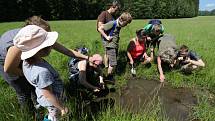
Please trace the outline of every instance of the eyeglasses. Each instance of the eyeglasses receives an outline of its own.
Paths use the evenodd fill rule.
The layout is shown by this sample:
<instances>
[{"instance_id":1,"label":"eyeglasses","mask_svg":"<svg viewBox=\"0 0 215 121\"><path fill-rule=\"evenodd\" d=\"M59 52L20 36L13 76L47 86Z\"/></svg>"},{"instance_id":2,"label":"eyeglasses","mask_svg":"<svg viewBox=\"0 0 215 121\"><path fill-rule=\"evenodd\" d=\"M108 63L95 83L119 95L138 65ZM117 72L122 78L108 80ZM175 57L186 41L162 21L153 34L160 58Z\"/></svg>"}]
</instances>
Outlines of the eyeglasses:
<instances>
[{"instance_id":1,"label":"eyeglasses","mask_svg":"<svg viewBox=\"0 0 215 121\"><path fill-rule=\"evenodd\" d=\"M92 63L98 67L100 64L94 63L97 61L101 61L99 60L94 60Z\"/></svg>"},{"instance_id":2,"label":"eyeglasses","mask_svg":"<svg viewBox=\"0 0 215 121\"><path fill-rule=\"evenodd\" d=\"M92 63L96 66L99 66L99 64L97 64L94 62Z\"/></svg>"}]
</instances>

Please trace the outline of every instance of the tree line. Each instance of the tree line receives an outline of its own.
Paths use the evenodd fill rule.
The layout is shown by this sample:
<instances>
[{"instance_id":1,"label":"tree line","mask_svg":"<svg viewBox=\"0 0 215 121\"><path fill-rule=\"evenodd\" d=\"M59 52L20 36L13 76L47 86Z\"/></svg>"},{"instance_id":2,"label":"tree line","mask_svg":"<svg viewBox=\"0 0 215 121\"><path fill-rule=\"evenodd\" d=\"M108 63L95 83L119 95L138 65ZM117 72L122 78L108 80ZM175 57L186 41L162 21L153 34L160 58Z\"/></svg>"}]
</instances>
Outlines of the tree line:
<instances>
[{"instance_id":1,"label":"tree line","mask_svg":"<svg viewBox=\"0 0 215 121\"><path fill-rule=\"evenodd\" d=\"M33 15L41 15L43 19L50 20L59 20L63 19L65 20L69 19L74 20L96 19L102 10L105 10L107 7L107 3L110 3L111 0L0 0L0 21L12 21L23 20ZM133 17L138 19L147 18L175 18L194 17L198 15L199 4L199 0L118 0L121 4L121 11L127 11L131 13Z\"/></svg>"},{"instance_id":2,"label":"tree line","mask_svg":"<svg viewBox=\"0 0 215 121\"><path fill-rule=\"evenodd\" d=\"M199 11L199 16L215 16L215 9L214 9L210 11Z\"/></svg>"}]
</instances>

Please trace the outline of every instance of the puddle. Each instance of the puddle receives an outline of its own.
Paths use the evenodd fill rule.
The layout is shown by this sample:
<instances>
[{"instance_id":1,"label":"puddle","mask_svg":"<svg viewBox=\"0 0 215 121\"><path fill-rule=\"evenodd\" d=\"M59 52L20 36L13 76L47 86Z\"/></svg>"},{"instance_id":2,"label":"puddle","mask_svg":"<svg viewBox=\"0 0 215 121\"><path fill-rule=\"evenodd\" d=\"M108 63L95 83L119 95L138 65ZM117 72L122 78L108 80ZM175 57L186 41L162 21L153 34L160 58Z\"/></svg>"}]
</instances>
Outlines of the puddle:
<instances>
[{"instance_id":1,"label":"puddle","mask_svg":"<svg viewBox=\"0 0 215 121\"><path fill-rule=\"evenodd\" d=\"M162 85L157 81L152 80L136 79L130 79L128 82L126 87L122 90L121 91L120 100L119 98L121 107L127 111L131 112L136 113L140 112L146 108L148 108L151 106L156 105L156 103L160 102L162 112L166 115L168 119L179 121L185 121L189 120L189 112L191 112L191 107L196 105L197 103L197 99L194 94L192 89L186 88L173 88L168 85Z\"/></svg>"},{"instance_id":2,"label":"puddle","mask_svg":"<svg viewBox=\"0 0 215 121\"><path fill-rule=\"evenodd\" d=\"M197 104L197 99L194 94L194 90L187 88L173 88L167 84L163 85L159 82L158 81L135 78L133 78L128 80L127 86L123 88L109 94L108 96L104 97L102 97L106 95L110 92L105 92L105 94L99 98L84 103L84 105L82 105L79 101L80 107L79 105L77 109L82 112L80 113L83 114L90 115L94 117L102 111L105 111L108 107L112 107L118 105L120 105L124 111L132 113L138 113L144 111L150 111L151 107L154 106L159 103L161 106L161 114L159 115L165 115L168 119L178 121L189 121L189 113L191 112L191 108ZM87 119L92 119L92 117L91 117Z\"/></svg>"}]
</instances>

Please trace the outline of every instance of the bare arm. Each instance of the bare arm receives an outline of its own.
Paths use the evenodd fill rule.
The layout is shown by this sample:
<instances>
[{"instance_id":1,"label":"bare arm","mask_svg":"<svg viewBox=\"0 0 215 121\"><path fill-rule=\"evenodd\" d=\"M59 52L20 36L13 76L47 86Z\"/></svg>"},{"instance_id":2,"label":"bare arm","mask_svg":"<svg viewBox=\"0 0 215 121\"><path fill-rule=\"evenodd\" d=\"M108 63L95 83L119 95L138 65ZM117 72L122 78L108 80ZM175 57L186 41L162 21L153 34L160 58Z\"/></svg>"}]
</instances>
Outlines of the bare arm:
<instances>
[{"instance_id":1,"label":"bare arm","mask_svg":"<svg viewBox=\"0 0 215 121\"><path fill-rule=\"evenodd\" d=\"M144 52L143 57L145 58L146 62L148 62L152 61L152 58L148 56L146 52Z\"/></svg>"},{"instance_id":2,"label":"bare arm","mask_svg":"<svg viewBox=\"0 0 215 121\"><path fill-rule=\"evenodd\" d=\"M159 55L157 58L158 68L158 69L160 76L160 82L164 82L165 76L164 76L161 64L161 60Z\"/></svg>"},{"instance_id":3,"label":"bare arm","mask_svg":"<svg viewBox=\"0 0 215 121\"><path fill-rule=\"evenodd\" d=\"M101 25L100 26L98 29L98 30L106 40L110 41L112 38L113 37L108 36L104 31L104 27L105 26Z\"/></svg>"},{"instance_id":4,"label":"bare arm","mask_svg":"<svg viewBox=\"0 0 215 121\"><path fill-rule=\"evenodd\" d=\"M51 102L52 106L53 105L61 111L61 114L62 116L68 113L68 108L63 106L60 102L55 96L52 92L51 88L50 87L46 87L42 89L42 92L46 99L50 102Z\"/></svg>"},{"instance_id":5,"label":"bare arm","mask_svg":"<svg viewBox=\"0 0 215 121\"><path fill-rule=\"evenodd\" d=\"M133 62L134 64L133 59L129 51L127 51L127 55L130 61L130 64L133 64Z\"/></svg>"},{"instance_id":6,"label":"bare arm","mask_svg":"<svg viewBox=\"0 0 215 121\"><path fill-rule=\"evenodd\" d=\"M55 96L52 91L50 87L46 87L42 89L42 92L46 99L50 102L51 102L51 104L55 106L57 108L62 111L63 109L64 111L64 108L62 104L60 102Z\"/></svg>"},{"instance_id":7,"label":"bare arm","mask_svg":"<svg viewBox=\"0 0 215 121\"><path fill-rule=\"evenodd\" d=\"M103 24L105 24L103 22L99 21L98 24L98 28Z\"/></svg>"},{"instance_id":8,"label":"bare arm","mask_svg":"<svg viewBox=\"0 0 215 121\"><path fill-rule=\"evenodd\" d=\"M133 59L130 52L132 51L135 46L135 41L134 43L135 39L136 38L134 38L130 40L130 42L127 47L127 55L130 61L130 65L131 64L135 63L133 61Z\"/></svg>"},{"instance_id":9,"label":"bare arm","mask_svg":"<svg viewBox=\"0 0 215 121\"><path fill-rule=\"evenodd\" d=\"M96 89L98 88L94 86L87 82L86 75L86 67L87 63L84 59L82 62L81 60L78 64L79 74L79 80L81 84L87 88L95 90Z\"/></svg>"},{"instance_id":10,"label":"bare arm","mask_svg":"<svg viewBox=\"0 0 215 121\"><path fill-rule=\"evenodd\" d=\"M88 56L82 54L78 52L71 49L68 49L59 43L56 42L53 47L55 50L61 53L70 57L76 57L82 59L88 59Z\"/></svg>"},{"instance_id":11,"label":"bare arm","mask_svg":"<svg viewBox=\"0 0 215 121\"><path fill-rule=\"evenodd\" d=\"M19 76L23 76L23 72L22 71L19 67L19 65L21 61L21 50L15 46L13 46L9 48L5 59L4 67L4 71L7 73L15 74L15 75Z\"/></svg>"},{"instance_id":12,"label":"bare arm","mask_svg":"<svg viewBox=\"0 0 215 121\"><path fill-rule=\"evenodd\" d=\"M189 60L189 64L190 62L191 64L203 67L205 67L205 63L201 60L203 59L200 59L196 61L194 60Z\"/></svg>"},{"instance_id":13,"label":"bare arm","mask_svg":"<svg viewBox=\"0 0 215 121\"><path fill-rule=\"evenodd\" d=\"M144 52L143 57L148 58L148 56L146 52Z\"/></svg>"}]
</instances>

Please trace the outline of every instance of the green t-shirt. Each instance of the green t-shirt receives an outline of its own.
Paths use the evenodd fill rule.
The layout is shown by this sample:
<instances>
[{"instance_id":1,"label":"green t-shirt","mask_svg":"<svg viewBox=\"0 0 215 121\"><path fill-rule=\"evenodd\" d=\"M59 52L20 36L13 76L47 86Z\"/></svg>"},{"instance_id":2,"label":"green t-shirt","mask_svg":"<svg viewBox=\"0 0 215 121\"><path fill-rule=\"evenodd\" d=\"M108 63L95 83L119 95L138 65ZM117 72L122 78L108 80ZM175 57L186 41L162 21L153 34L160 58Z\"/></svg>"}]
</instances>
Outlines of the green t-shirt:
<instances>
[{"instance_id":1,"label":"green t-shirt","mask_svg":"<svg viewBox=\"0 0 215 121\"><path fill-rule=\"evenodd\" d=\"M105 24L104 25L104 30L108 33L110 33L111 30L114 29L112 36L114 38L110 41L105 40L107 41L107 42L105 46L105 47L112 48L118 48L119 44L119 39L120 39L119 35L121 27L117 26L117 23L116 26L117 27L113 28L114 26L114 22L116 21L111 21Z\"/></svg>"},{"instance_id":2,"label":"green t-shirt","mask_svg":"<svg viewBox=\"0 0 215 121\"><path fill-rule=\"evenodd\" d=\"M155 35L153 32L153 26L155 26L151 24L147 24L143 29L144 29L144 33L153 39L158 39L160 36L161 35L164 33L164 28L162 24L161 26L160 35Z\"/></svg>"}]
</instances>

